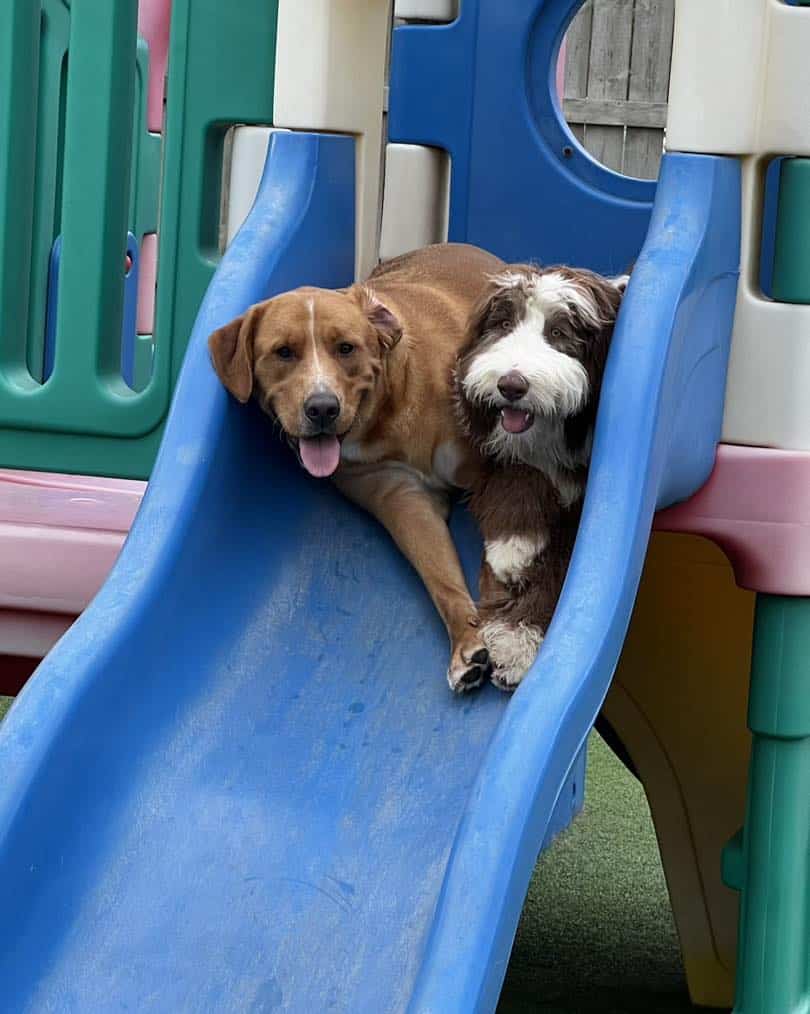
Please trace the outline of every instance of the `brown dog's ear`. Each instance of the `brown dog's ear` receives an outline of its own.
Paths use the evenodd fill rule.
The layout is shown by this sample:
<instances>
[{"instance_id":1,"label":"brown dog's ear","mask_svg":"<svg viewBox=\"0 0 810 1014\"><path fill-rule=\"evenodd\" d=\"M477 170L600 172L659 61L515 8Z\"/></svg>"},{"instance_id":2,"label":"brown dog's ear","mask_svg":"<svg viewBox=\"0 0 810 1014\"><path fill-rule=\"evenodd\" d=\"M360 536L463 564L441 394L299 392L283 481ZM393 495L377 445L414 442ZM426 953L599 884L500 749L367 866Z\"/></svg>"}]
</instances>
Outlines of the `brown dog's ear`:
<instances>
[{"instance_id":1,"label":"brown dog's ear","mask_svg":"<svg viewBox=\"0 0 810 1014\"><path fill-rule=\"evenodd\" d=\"M365 285L358 285L356 289L360 306L369 321L377 331L382 349L386 352L394 348L402 336L402 327L397 317Z\"/></svg>"},{"instance_id":2,"label":"brown dog's ear","mask_svg":"<svg viewBox=\"0 0 810 1014\"><path fill-rule=\"evenodd\" d=\"M212 333L208 341L210 356L214 369L225 388L239 401L244 404L250 399L253 386L253 344L255 328L259 307L253 306L244 314Z\"/></svg>"}]
</instances>

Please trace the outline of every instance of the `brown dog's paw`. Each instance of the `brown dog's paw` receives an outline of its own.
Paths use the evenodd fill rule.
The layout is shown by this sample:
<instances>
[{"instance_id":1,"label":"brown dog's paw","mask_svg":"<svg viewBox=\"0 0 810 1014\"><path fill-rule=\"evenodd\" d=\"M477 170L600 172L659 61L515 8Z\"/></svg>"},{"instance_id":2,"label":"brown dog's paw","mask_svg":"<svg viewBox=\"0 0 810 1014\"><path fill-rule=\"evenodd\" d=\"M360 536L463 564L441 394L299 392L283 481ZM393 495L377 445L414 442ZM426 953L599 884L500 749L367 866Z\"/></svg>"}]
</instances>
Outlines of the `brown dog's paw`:
<instances>
[{"instance_id":1,"label":"brown dog's paw","mask_svg":"<svg viewBox=\"0 0 810 1014\"><path fill-rule=\"evenodd\" d=\"M491 619L484 624L481 632L488 649L492 667L491 679L494 686L508 692L514 691L533 664L543 640L543 631L539 627L523 623L512 624L500 619Z\"/></svg>"},{"instance_id":2,"label":"brown dog's paw","mask_svg":"<svg viewBox=\"0 0 810 1014\"><path fill-rule=\"evenodd\" d=\"M489 674L491 669L489 653L478 630L471 630L464 640L455 645L447 675L448 684L455 693L464 693L480 686Z\"/></svg>"}]
</instances>

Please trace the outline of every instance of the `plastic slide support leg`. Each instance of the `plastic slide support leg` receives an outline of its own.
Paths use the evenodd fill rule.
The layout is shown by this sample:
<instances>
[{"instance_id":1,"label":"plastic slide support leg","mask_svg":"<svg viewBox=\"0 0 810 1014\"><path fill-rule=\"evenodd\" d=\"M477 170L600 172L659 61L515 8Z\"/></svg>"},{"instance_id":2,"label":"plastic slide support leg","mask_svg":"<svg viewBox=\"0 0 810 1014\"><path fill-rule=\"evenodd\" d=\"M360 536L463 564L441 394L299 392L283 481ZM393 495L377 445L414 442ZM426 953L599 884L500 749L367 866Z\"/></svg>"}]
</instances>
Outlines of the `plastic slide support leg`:
<instances>
[{"instance_id":1,"label":"plastic slide support leg","mask_svg":"<svg viewBox=\"0 0 810 1014\"><path fill-rule=\"evenodd\" d=\"M735 1014L805 1014L810 1008L810 791L810 599L760 595L756 607L749 718L753 739L746 821L743 842L743 877Z\"/></svg>"}]
</instances>

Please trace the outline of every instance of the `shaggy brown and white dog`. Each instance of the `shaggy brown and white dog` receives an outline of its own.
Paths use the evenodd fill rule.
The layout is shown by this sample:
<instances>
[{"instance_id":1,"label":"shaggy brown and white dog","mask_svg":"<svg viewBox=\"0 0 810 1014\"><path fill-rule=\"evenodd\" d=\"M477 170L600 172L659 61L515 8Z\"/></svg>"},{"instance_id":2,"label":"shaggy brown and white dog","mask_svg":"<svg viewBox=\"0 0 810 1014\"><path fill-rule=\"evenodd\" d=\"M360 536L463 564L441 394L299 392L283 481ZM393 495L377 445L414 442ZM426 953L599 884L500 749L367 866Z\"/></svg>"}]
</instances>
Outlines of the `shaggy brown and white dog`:
<instances>
[{"instance_id":1,"label":"shaggy brown and white dog","mask_svg":"<svg viewBox=\"0 0 810 1014\"><path fill-rule=\"evenodd\" d=\"M614 324L628 276L611 280L582 269L515 265L496 276L472 317L467 342L458 359L456 391L463 426L488 464L472 492L471 507L484 539L480 610L483 635L493 667L492 681L504 690L514 689L533 663L560 594L573 547L584 492L601 381Z\"/></svg>"}]
</instances>

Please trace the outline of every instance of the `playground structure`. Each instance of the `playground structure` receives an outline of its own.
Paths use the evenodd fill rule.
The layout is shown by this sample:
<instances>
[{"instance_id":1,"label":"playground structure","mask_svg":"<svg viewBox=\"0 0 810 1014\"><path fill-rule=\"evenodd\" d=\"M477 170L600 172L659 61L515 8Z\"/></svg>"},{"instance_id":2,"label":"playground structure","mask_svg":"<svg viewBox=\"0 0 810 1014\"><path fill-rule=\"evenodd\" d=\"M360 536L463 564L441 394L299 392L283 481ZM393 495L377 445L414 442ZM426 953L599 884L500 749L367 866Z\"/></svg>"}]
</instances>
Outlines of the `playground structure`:
<instances>
[{"instance_id":1,"label":"playground structure","mask_svg":"<svg viewBox=\"0 0 810 1014\"><path fill-rule=\"evenodd\" d=\"M254 1002L302 1010L493 1010L533 860L550 831L567 820L581 796L582 746L600 706L627 748L650 797L693 1000L729 1004L737 962L735 1011L788 1014L808 1004L810 752L807 502L810 420L805 381L810 316L810 135L802 103L810 88L810 9L764 0L736 2L731 46L728 5L677 0L665 155L658 184L620 177L591 160L564 124L555 85L559 44L577 3L476 0L400 2L387 66L392 11L386 2L242 0L237 13L209 0L174 0L142 5L139 43L133 2L42 0L0 14L0 459L4 466L0 547L18 562L3 580L0 625L12 646L46 645L84 605L112 563L150 474L149 489L126 546L99 596L48 657L0 729L1 965L19 1006L97 1009L100 999L157 1009L242 1009ZM448 699L440 674L443 636L416 581L369 521L297 473L257 416L237 416L215 383L203 348L208 332L263 296L300 283L342 285L384 256L446 237L478 243L511 260L567 261L617 273L638 255L606 378L582 529L561 605L533 675L509 703L490 690L470 703ZM324 593L374 582L377 604L347 618ZM61 588L30 561L75 552ZM478 545L459 517L459 543L472 571ZM112 476L117 480L54 479L46 473ZM219 185L226 144L230 177Z\"/></svg>"}]
</instances>

